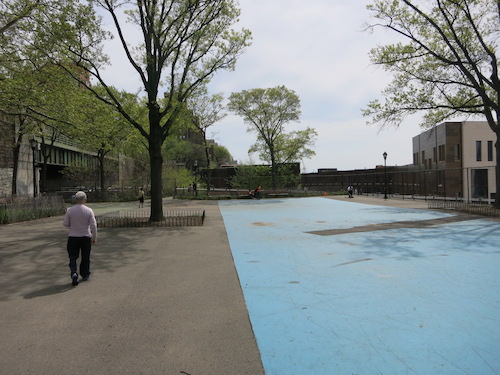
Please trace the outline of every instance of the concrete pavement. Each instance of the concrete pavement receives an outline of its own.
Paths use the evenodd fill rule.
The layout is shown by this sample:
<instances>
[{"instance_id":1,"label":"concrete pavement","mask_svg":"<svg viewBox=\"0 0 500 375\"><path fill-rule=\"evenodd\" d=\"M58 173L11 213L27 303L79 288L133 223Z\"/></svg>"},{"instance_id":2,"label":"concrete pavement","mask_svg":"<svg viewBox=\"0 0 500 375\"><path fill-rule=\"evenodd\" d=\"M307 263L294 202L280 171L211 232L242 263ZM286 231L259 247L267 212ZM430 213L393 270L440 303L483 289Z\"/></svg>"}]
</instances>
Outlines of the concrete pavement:
<instances>
[{"instance_id":1,"label":"concrete pavement","mask_svg":"<svg viewBox=\"0 0 500 375\"><path fill-rule=\"evenodd\" d=\"M498 321L500 310L500 249L500 222L489 218L423 209L392 207L420 203L364 196L350 199L344 197L237 201L224 201L219 204L226 226L230 245L263 363L266 375L339 375L464 374L500 374L500 328Z\"/></svg>"},{"instance_id":2,"label":"concrete pavement","mask_svg":"<svg viewBox=\"0 0 500 375\"><path fill-rule=\"evenodd\" d=\"M488 308L496 313L495 299L485 293L495 293L498 279L489 272L486 285L480 272L466 281L456 267L471 268L469 253L459 247L448 249L450 237L470 236L483 253L472 256L491 257L490 269L499 263L495 252L488 253L489 243L480 240L483 232L488 230L484 223L447 227L443 238L441 227L425 231L407 229L411 237L401 239L398 232L359 234L354 237L314 236L290 213L277 213L281 200L225 202L221 206L242 203L247 206L240 217L245 223L232 222L233 230L259 229L247 239L237 235L234 248L230 249L227 232L217 202L165 200L165 206L202 207L207 211L204 227L104 229L99 230L98 242L93 248L91 281L71 287L65 249L67 230L62 225L62 217L0 226L0 374L124 374L255 375L264 374L262 358L266 361L266 374L292 375L314 357L340 360L348 373L371 374L357 369L371 366L362 358L370 358L380 369L392 360L380 345L386 331L376 331L380 327L387 329L387 321L379 322L377 312L356 305L362 300L371 307L396 299L390 292L393 285L399 286L403 296L416 296L419 308L435 307L436 287L430 282L431 293L424 287L412 291L404 284L406 275L421 268L434 270L430 279L441 277L459 284L477 304L492 301ZM332 207L342 220L316 217L327 205L321 203L302 218L315 229L333 229L331 223L343 228L378 223L380 219L409 221L419 217L380 208L356 209ZM364 196L327 198L337 201L427 210L427 202ZM470 308L464 304L458 311L462 316L459 335L472 334L485 319L469 320ZM99 214L120 209L136 209L137 203L88 204ZM417 316L436 327L450 314L444 303L435 319L433 310ZM364 280L364 269L379 270L386 294L380 297L373 279ZM457 290L450 291L441 278L434 285L441 285L447 303L456 303ZM322 362L313 360L310 374L331 374ZM271 308L278 305L284 296L294 303L283 311L270 315ZM367 357L355 342L370 344L381 351ZM333 291L343 302L341 309L331 301L319 301ZM280 336L281 327L292 316L292 331ZM299 318L316 325L313 337L302 325ZM357 280L355 294L342 296L342 288L352 288L352 280ZM322 268L339 272L316 281ZM320 302L330 317L327 323L318 315ZM278 228L271 226L275 213L284 217ZM411 322L407 310L404 319L396 315L389 322ZM338 263L332 268L323 258L334 258L338 252ZM415 329L441 341L441 336L432 336L419 324ZM279 292L264 303L254 297L269 297L270 292ZM255 272L253 268L270 269L270 274ZM490 241L495 240L496 227L491 226ZM359 242L365 245L367 253L356 250ZM294 289L305 291L294 301ZM253 330L260 334L260 352ZM430 243L437 254L426 254ZM308 255L305 249L312 248L320 252ZM491 374L499 369L490 360ZM283 257L275 257L269 249L282 253ZM254 287L264 279L269 285ZM435 215L423 213L423 218L430 219ZM390 333L402 328L393 324ZM371 289L365 292L360 285L368 285ZM425 233L425 247L419 237ZM353 342L341 341L353 335ZM309 344L304 351L298 343ZM396 276L403 281L390 283ZM240 268L237 275L234 256ZM250 294L244 300L242 289ZM335 352L330 351L332 343L336 343ZM312 349L323 341L320 350ZM269 206L268 213L259 206ZM252 312L250 324L248 305ZM386 248L387 240L394 245Z\"/></svg>"},{"instance_id":3,"label":"concrete pavement","mask_svg":"<svg viewBox=\"0 0 500 375\"><path fill-rule=\"evenodd\" d=\"M349 202L366 204L383 206L390 207L410 208L417 209L427 209L428 206L426 201L422 199L414 199L408 198L404 199L400 198L395 198L383 199L383 195L379 194L381 195L376 196L370 195L354 195L354 198L349 198L345 195L328 196L327 198L333 199L341 201L349 201Z\"/></svg>"},{"instance_id":4,"label":"concrete pavement","mask_svg":"<svg viewBox=\"0 0 500 375\"><path fill-rule=\"evenodd\" d=\"M206 209L206 219L204 227L109 229L101 229L92 251L92 279L73 288L70 284L68 262L65 247L67 232L60 217L0 226L0 374L138 374L187 375L242 374L255 375L264 373L217 203L170 201L166 204L197 205ZM97 213L113 209L114 205L94 205Z\"/></svg>"}]
</instances>

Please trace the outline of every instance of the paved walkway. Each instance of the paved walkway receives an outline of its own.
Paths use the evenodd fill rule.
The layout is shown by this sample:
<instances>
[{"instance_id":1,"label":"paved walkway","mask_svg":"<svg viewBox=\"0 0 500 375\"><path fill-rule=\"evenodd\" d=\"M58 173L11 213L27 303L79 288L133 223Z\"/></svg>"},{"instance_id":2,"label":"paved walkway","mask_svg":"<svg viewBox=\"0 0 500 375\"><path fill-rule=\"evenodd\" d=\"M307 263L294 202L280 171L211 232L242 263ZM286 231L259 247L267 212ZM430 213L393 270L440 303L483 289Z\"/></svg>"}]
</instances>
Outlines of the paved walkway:
<instances>
[{"instance_id":1,"label":"paved walkway","mask_svg":"<svg viewBox=\"0 0 500 375\"><path fill-rule=\"evenodd\" d=\"M491 220L470 220L426 226L373 231L368 227L421 221L444 220L455 215L426 210L426 202L358 196L351 200L344 197L254 200L215 202L165 200L167 206L205 208L207 215L204 227L173 228L102 229L92 254L92 279L71 288L65 248L66 229L61 225L62 217L0 226L0 374L52 374L265 375L480 374L500 374L500 338L499 223ZM134 203L90 204L97 214L138 206ZM347 233L348 228L363 228L356 233ZM341 229L344 233L326 233Z\"/></svg>"},{"instance_id":2,"label":"paved walkway","mask_svg":"<svg viewBox=\"0 0 500 375\"><path fill-rule=\"evenodd\" d=\"M92 249L92 276L90 281L71 288L65 246L66 229L62 225L62 217L39 220L31 222L0 226L0 374L28 374L50 375L59 374L86 374L209 375L236 374L255 375L264 374L227 240L226 232L216 203L166 201L170 205L195 205L205 208L207 216L204 227L167 228L101 229L98 234L98 242ZM115 204L92 204L97 213L114 210ZM123 209L128 204L118 204Z\"/></svg>"}]
</instances>

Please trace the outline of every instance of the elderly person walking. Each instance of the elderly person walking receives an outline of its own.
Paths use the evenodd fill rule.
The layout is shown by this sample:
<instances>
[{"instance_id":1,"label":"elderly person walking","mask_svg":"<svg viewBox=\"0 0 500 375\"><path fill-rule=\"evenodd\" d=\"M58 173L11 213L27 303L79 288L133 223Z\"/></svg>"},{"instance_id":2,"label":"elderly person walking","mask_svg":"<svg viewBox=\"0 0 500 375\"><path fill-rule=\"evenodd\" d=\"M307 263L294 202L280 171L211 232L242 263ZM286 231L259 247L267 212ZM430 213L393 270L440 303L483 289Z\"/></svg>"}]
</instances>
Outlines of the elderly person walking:
<instances>
[{"instance_id":1,"label":"elderly person walking","mask_svg":"<svg viewBox=\"0 0 500 375\"><path fill-rule=\"evenodd\" d=\"M97 233L97 226L95 216L93 210L85 205L87 199L86 192L78 191L75 195L76 204L68 209L64 218L64 226L69 227L69 232L68 236L67 249L69 257L69 265L71 272L72 285L78 285L77 261L81 251L80 274L82 277L82 281L88 281L90 274L90 255L92 243L96 243Z\"/></svg>"}]
</instances>

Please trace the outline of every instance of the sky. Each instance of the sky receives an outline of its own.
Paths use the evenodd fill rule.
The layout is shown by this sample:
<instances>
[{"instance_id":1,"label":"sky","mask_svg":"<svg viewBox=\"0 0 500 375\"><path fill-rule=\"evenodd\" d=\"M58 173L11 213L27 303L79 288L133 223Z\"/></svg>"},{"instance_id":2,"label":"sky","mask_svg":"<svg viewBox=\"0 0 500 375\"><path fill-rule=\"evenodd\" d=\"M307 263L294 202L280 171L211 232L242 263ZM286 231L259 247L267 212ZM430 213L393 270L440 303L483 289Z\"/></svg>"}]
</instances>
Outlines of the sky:
<instances>
[{"instance_id":1,"label":"sky","mask_svg":"<svg viewBox=\"0 0 500 375\"><path fill-rule=\"evenodd\" d=\"M374 66L369 59L369 51L378 45L387 44L394 41L394 36L380 29L372 33L365 31L363 25L370 20L370 13L366 10L367 0L240 0L241 17L236 29L246 28L252 32L253 40L251 45L238 60L236 70L229 72L223 71L216 74L209 86L210 93L222 93L227 99L231 93L256 88L269 88L282 85L294 91L300 97L302 114L299 123L290 123L285 126L286 132L308 128L314 128L318 134L313 149L317 155L301 161L302 172L314 172L322 168L335 168L342 170L373 168L384 164L383 153L387 152L387 165L404 165L412 163L412 138L422 132L418 117L409 118L398 128L386 128L381 130L377 124L367 125L368 119L362 116L361 111L370 101L383 98L381 92L391 82L391 76L380 67ZM249 155L248 150L256 139L256 133L247 132L247 126L241 118L229 113L224 120L210 128L207 135L226 148L239 163L260 162L257 154ZM139 83L133 72L125 73L128 64L119 48L109 45L106 51L111 57L112 66L105 71L112 85L130 91L138 91Z\"/></svg>"}]
</instances>

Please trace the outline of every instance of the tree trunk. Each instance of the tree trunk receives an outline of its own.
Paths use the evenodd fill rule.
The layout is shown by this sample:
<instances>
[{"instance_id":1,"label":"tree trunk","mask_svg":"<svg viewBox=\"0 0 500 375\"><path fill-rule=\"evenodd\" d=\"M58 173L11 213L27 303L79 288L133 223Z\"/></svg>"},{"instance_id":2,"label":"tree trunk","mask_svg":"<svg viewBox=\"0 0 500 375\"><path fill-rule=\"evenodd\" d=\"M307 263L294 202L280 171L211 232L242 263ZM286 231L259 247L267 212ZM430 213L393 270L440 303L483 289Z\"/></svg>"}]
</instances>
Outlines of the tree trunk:
<instances>
[{"instance_id":1,"label":"tree trunk","mask_svg":"<svg viewBox=\"0 0 500 375\"><path fill-rule=\"evenodd\" d=\"M494 207L498 209L500 209L500 196L499 192L500 188L500 174L499 170L500 166L500 125L498 125L496 131L496 135L497 137L495 145L496 153L496 158L495 175L496 185L495 200Z\"/></svg>"},{"instance_id":2,"label":"tree trunk","mask_svg":"<svg viewBox=\"0 0 500 375\"><path fill-rule=\"evenodd\" d=\"M104 196L105 188L105 174L104 157L103 160L100 161L100 186L101 194L103 194Z\"/></svg>"},{"instance_id":3,"label":"tree trunk","mask_svg":"<svg viewBox=\"0 0 500 375\"><path fill-rule=\"evenodd\" d=\"M43 137L42 136L41 150L41 154L42 158L41 165L40 187L40 192L43 193L46 191L47 173L48 166L48 162L50 158L50 150L47 146L45 142Z\"/></svg>"},{"instance_id":4,"label":"tree trunk","mask_svg":"<svg viewBox=\"0 0 500 375\"><path fill-rule=\"evenodd\" d=\"M107 192L107 191L105 187L106 183L105 178L105 157L106 153L104 149L102 149L98 151L99 173L99 191L100 199L105 199Z\"/></svg>"},{"instance_id":5,"label":"tree trunk","mask_svg":"<svg viewBox=\"0 0 500 375\"><path fill-rule=\"evenodd\" d=\"M207 133L203 132L204 142L205 151L206 163L206 174L207 192L207 196L209 195L210 187L210 161L209 150L206 138L206 134Z\"/></svg>"},{"instance_id":6,"label":"tree trunk","mask_svg":"<svg viewBox=\"0 0 500 375\"><path fill-rule=\"evenodd\" d=\"M13 167L12 182L11 191L12 195L16 195L17 193L17 178L19 167L20 144L16 144L13 148Z\"/></svg>"},{"instance_id":7,"label":"tree trunk","mask_svg":"<svg viewBox=\"0 0 500 375\"><path fill-rule=\"evenodd\" d=\"M13 122L14 140L14 145L12 150L13 154L13 167L12 182L11 191L12 195L17 195L17 179L19 168L19 158L21 145L23 138L22 132L19 132L16 136L16 128Z\"/></svg>"},{"instance_id":8,"label":"tree trunk","mask_svg":"<svg viewBox=\"0 0 500 375\"><path fill-rule=\"evenodd\" d=\"M277 165L275 158L274 151L271 147L270 149L271 163L271 169L272 185L272 189L274 189L274 191L277 187L277 168L276 163Z\"/></svg>"},{"instance_id":9,"label":"tree trunk","mask_svg":"<svg viewBox=\"0 0 500 375\"><path fill-rule=\"evenodd\" d=\"M161 147L162 145L160 133L155 136L152 128L149 140L150 167L151 185L151 208L150 221L154 222L163 220L163 205L162 200L163 196L162 187L162 172L163 160Z\"/></svg>"}]
</instances>

